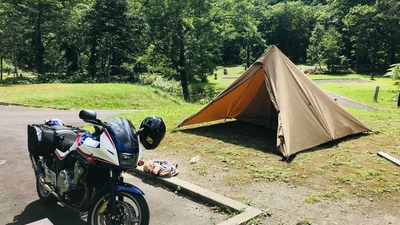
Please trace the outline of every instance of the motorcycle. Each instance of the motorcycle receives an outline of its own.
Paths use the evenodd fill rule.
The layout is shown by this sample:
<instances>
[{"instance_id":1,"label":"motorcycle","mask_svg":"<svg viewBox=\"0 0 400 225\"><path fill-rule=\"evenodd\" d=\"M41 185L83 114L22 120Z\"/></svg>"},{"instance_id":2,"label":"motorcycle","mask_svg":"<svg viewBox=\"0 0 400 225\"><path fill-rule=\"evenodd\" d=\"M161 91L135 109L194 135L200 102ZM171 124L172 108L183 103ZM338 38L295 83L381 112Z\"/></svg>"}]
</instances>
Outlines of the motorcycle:
<instances>
[{"instance_id":1,"label":"motorcycle","mask_svg":"<svg viewBox=\"0 0 400 225\"><path fill-rule=\"evenodd\" d=\"M124 182L122 173L126 171L137 167L142 153L142 146L146 149L152 150L158 146L164 137L166 130L164 122L160 117L154 116L145 117L137 131L134 126L129 120L119 117L110 117L103 122L97 118L96 112L91 110L82 110L78 113L80 118L94 127L93 133L77 127L66 125L59 119L45 120L44 124L28 124L27 130L28 134L28 149L36 179L36 190L41 201L51 204L59 202L64 206L87 214L87 224L94 225L116 224L121 225L135 224L144 225L149 224L150 216L148 205L141 190L134 185Z\"/></svg>"}]
</instances>

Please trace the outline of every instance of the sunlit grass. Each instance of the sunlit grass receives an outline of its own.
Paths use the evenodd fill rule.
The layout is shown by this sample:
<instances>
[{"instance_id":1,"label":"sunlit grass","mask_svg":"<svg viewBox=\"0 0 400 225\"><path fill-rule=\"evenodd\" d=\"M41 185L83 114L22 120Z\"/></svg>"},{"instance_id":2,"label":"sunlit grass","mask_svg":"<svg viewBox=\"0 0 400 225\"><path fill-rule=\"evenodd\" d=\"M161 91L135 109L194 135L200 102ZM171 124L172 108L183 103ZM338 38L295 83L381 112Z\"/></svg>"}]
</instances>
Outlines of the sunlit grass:
<instances>
[{"instance_id":1,"label":"sunlit grass","mask_svg":"<svg viewBox=\"0 0 400 225\"><path fill-rule=\"evenodd\" d=\"M139 85L125 84L37 84L33 85L22 85L0 86L0 100L3 104L12 103L17 103L23 105L37 107L44 107L64 109L80 109L83 107L97 109L148 109L161 108L164 104L175 105L179 105L182 101L171 96L159 90Z\"/></svg>"},{"instance_id":2,"label":"sunlit grass","mask_svg":"<svg viewBox=\"0 0 400 225\"><path fill-rule=\"evenodd\" d=\"M313 74L307 76L311 79L358 79L369 80L370 78L370 76L359 74Z\"/></svg>"},{"instance_id":3,"label":"sunlit grass","mask_svg":"<svg viewBox=\"0 0 400 225\"><path fill-rule=\"evenodd\" d=\"M383 109L390 110L397 109L397 102L400 90L398 86L393 85L393 81L389 78L378 78L375 80L362 83L325 83L318 85L323 89L346 97L359 102L372 106ZM379 86L379 91L377 97L377 101L374 101L374 97L377 86Z\"/></svg>"}]
</instances>

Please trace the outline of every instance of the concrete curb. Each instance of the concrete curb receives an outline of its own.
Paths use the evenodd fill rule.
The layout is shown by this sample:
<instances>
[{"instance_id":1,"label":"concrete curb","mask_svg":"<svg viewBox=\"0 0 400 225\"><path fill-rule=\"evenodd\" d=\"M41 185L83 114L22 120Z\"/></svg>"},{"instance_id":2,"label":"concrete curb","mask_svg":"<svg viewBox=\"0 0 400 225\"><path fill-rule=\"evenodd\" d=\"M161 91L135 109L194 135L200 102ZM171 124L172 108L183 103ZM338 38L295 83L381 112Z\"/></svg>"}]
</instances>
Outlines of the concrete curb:
<instances>
[{"instance_id":1,"label":"concrete curb","mask_svg":"<svg viewBox=\"0 0 400 225\"><path fill-rule=\"evenodd\" d=\"M262 214L262 211L258 209L244 204L226 197L203 188L180 179L175 177L166 178L162 177L156 177L148 173L143 171L143 167L138 167L130 172L135 174L143 178L151 179L155 179L163 184L172 190L176 190L183 194L187 196L195 199L201 202L224 207L228 208L236 213L240 213L233 217L232 217L225 221L218 224L219 225L240 225L244 224L248 221Z\"/></svg>"}]
</instances>

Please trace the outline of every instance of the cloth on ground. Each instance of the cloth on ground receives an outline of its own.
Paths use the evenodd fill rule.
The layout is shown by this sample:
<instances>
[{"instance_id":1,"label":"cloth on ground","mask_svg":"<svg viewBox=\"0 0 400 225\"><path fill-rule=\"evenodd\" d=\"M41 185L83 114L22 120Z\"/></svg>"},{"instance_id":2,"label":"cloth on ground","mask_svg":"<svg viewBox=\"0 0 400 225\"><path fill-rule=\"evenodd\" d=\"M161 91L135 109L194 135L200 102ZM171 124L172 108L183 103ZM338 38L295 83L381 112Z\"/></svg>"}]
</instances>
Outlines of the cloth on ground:
<instances>
[{"instance_id":1,"label":"cloth on ground","mask_svg":"<svg viewBox=\"0 0 400 225\"><path fill-rule=\"evenodd\" d=\"M179 171L177 170L178 164L176 163L171 163L165 160L149 160L144 163L144 165L143 170L155 176L166 177L170 177L175 176L179 174Z\"/></svg>"}]
</instances>

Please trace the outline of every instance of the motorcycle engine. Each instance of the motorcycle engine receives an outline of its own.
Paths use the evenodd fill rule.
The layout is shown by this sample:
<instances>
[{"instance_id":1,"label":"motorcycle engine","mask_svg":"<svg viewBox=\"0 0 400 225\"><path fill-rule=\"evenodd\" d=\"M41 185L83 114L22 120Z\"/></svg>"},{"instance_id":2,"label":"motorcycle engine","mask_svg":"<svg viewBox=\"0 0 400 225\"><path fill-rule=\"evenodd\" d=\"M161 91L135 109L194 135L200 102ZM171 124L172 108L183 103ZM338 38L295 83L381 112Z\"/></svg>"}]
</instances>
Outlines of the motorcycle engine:
<instances>
[{"instance_id":1,"label":"motorcycle engine","mask_svg":"<svg viewBox=\"0 0 400 225\"><path fill-rule=\"evenodd\" d=\"M67 170L61 170L57 179L57 186L59 190L60 193L62 194L66 192L74 189L75 185L75 184L72 178L73 177L73 173L71 171Z\"/></svg>"},{"instance_id":2,"label":"motorcycle engine","mask_svg":"<svg viewBox=\"0 0 400 225\"><path fill-rule=\"evenodd\" d=\"M59 190L60 194L64 194L66 192L74 190L77 187L78 181L83 172L83 169L78 161L76 161L73 171L69 170L61 170L57 179L57 186Z\"/></svg>"}]
</instances>

